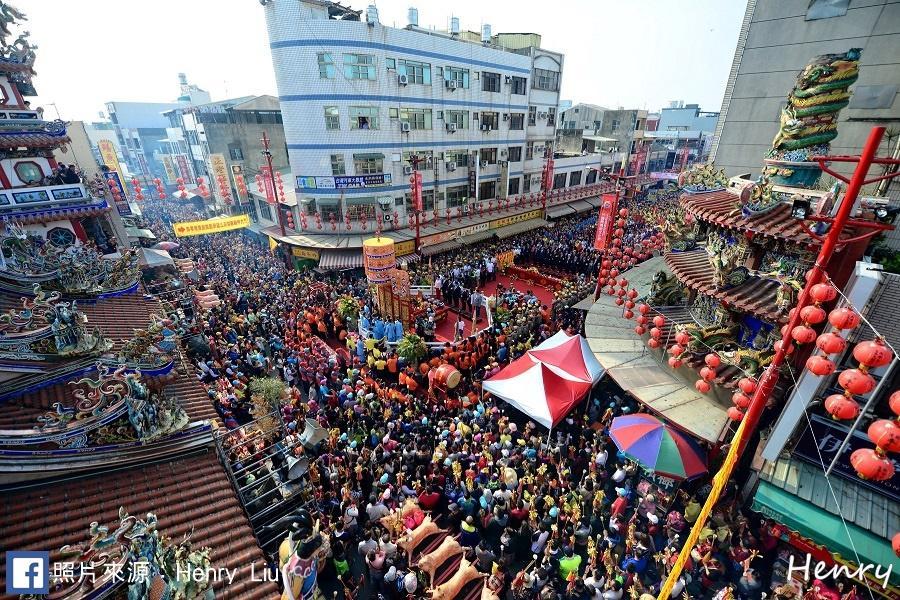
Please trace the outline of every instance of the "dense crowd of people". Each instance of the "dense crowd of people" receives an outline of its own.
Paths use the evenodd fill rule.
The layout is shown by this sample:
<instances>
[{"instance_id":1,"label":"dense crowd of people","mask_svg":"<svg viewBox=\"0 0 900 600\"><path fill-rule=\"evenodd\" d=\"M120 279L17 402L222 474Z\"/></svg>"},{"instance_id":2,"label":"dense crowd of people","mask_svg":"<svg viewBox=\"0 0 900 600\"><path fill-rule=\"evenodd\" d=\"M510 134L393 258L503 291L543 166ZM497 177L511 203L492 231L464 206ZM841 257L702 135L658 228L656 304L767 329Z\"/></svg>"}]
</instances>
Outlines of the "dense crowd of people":
<instances>
[{"instance_id":1,"label":"dense crowd of people","mask_svg":"<svg viewBox=\"0 0 900 600\"><path fill-rule=\"evenodd\" d=\"M250 490L245 502L267 503L284 500L275 477L290 457L310 459L306 501L330 539L329 568L320 574L320 586L338 589L360 572L366 581L359 597L424 598L428 581L397 547L399 532L381 520L411 498L466 548L471 561L501 598L532 599L611 600L657 593L710 491L709 477L681 484L651 476L617 450L607 433L612 417L637 411L640 406L605 381L550 434L481 389L481 383L561 328L577 333L581 326L572 305L592 291L601 255L593 249L594 220L575 217L507 240L480 243L409 266L412 283L428 284L452 311L470 315L479 307L492 310L493 324L428 347L419 357L403 354L384 336L360 336L357 319L370 324L381 318L361 274L352 272L329 276L289 269L263 245L238 232L181 239L174 255L195 260L198 279L181 289L189 300L190 288L214 291L222 303L207 310L194 306L174 317L183 319L189 354L225 426L236 434L226 441L241 486ZM764 591L777 598L800 598L801 590L769 584L777 533L772 524L742 510L736 485L725 491L671 596L760 600ZM517 264L537 266L565 280L552 305L541 304L529 289L498 288L492 304L479 298L479 290L500 272L497 255L514 251ZM282 381L276 408L284 427L271 427L249 442L242 426L261 416L252 389L260 377ZM642 196L635 198L625 243L635 244L652 235L673 204L672 198L661 194L652 204ZM164 240L172 222L200 217L175 201L162 201L144 211L150 227ZM328 434L312 451L297 441L309 418ZM460 383L451 389L433 383L434 370L447 363L461 373ZM859 598L852 585L844 580L838 598ZM359 312L351 315L339 306L349 298ZM836 582L819 582L821 589L838 589Z\"/></svg>"}]
</instances>

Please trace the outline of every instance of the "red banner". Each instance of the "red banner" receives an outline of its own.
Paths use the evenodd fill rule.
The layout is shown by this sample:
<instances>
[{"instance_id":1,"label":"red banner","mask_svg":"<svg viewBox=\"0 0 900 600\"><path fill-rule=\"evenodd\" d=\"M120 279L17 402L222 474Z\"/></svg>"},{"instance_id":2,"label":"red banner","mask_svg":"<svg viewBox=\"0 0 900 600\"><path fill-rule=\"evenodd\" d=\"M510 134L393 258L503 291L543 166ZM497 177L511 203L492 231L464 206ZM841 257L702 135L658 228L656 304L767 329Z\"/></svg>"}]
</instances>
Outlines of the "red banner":
<instances>
[{"instance_id":1,"label":"red banner","mask_svg":"<svg viewBox=\"0 0 900 600\"><path fill-rule=\"evenodd\" d=\"M193 179L191 175L191 171L187 161L187 157L184 155L177 155L176 160L178 167L180 175L183 179L185 184L193 183Z\"/></svg>"},{"instance_id":2,"label":"red banner","mask_svg":"<svg viewBox=\"0 0 900 600\"><path fill-rule=\"evenodd\" d=\"M595 235L594 248L597 250L604 250L607 246L616 216L618 197L617 193L611 194L603 194L601 197L602 201L598 217Z\"/></svg>"},{"instance_id":3,"label":"red banner","mask_svg":"<svg viewBox=\"0 0 900 600\"><path fill-rule=\"evenodd\" d=\"M265 192L267 203L274 206L276 203L276 199L274 185L272 179L272 172L268 166L260 166L260 172Z\"/></svg>"},{"instance_id":4,"label":"red banner","mask_svg":"<svg viewBox=\"0 0 900 600\"><path fill-rule=\"evenodd\" d=\"M423 211L422 182L422 174L418 171L414 171L409 180L410 181L411 195L413 210L419 212Z\"/></svg>"}]
</instances>

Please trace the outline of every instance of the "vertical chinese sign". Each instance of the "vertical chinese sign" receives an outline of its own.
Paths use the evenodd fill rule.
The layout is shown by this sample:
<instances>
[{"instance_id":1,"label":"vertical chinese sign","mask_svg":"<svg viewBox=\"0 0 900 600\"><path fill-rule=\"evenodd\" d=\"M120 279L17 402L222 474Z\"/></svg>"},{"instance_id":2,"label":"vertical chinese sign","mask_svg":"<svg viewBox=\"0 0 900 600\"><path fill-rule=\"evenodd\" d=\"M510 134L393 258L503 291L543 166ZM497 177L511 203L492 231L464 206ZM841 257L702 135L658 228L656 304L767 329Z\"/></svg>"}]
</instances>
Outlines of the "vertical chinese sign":
<instances>
[{"instance_id":1,"label":"vertical chinese sign","mask_svg":"<svg viewBox=\"0 0 900 600\"><path fill-rule=\"evenodd\" d=\"M132 212L128 203L127 197L123 183L124 177L117 155L115 147L112 141L104 139L98 141L97 145L104 165L110 169L106 174L107 184L111 181L115 182L110 187L111 191L114 187L118 192L113 194L114 201L119 214L123 216L130 216Z\"/></svg>"},{"instance_id":2,"label":"vertical chinese sign","mask_svg":"<svg viewBox=\"0 0 900 600\"><path fill-rule=\"evenodd\" d=\"M602 194L595 236L594 247L597 251L606 249L612 231L616 213L618 201L618 193Z\"/></svg>"},{"instance_id":3,"label":"vertical chinese sign","mask_svg":"<svg viewBox=\"0 0 900 600\"><path fill-rule=\"evenodd\" d=\"M227 206L233 203L229 181L227 165L223 153L209 154L210 170L215 181L212 187L220 201Z\"/></svg>"},{"instance_id":4,"label":"vertical chinese sign","mask_svg":"<svg viewBox=\"0 0 900 600\"><path fill-rule=\"evenodd\" d=\"M162 161L165 172L166 184L170 185L174 185L178 176L175 169L175 165L173 159L171 155L162 155Z\"/></svg>"},{"instance_id":5,"label":"vertical chinese sign","mask_svg":"<svg viewBox=\"0 0 900 600\"><path fill-rule=\"evenodd\" d=\"M276 200L275 191L273 183L271 169L267 166L260 166L260 172L265 192L267 204L276 205Z\"/></svg>"},{"instance_id":6,"label":"vertical chinese sign","mask_svg":"<svg viewBox=\"0 0 900 600\"><path fill-rule=\"evenodd\" d=\"M192 176L190 167L188 163L187 156L181 154L176 156L176 162L178 166L179 176L183 179L185 184L191 183L195 182Z\"/></svg>"}]
</instances>

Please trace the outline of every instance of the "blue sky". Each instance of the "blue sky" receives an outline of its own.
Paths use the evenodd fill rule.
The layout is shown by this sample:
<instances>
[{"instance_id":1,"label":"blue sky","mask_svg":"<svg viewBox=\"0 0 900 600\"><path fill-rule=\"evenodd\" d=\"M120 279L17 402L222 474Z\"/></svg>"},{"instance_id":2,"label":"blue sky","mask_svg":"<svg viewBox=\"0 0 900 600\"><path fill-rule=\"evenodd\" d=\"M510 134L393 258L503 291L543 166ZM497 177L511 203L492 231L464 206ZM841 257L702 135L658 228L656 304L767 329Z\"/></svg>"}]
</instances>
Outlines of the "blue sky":
<instances>
[{"instance_id":1,"label":"blue sky","mask_svg":"<svg viewBox=\"0 0 900 600\"><path fill-rule=\"evenodd\" d=\"M214 99L276 92L263 13L257 0L82 0L64 5L46 0L19 3L30 19L25 26L39 46L36 85L39 96L34 105L44 105L48 115L55 117L54 102L65 119L95 120L107 100L172 101L177 94L177 72L185 72L193 83L211 91ZM719 110L746 3L742 0L562 0L558 2L458 0L451 4L464 29L479 30L483 23L490 23L494 32L535 32L543 34L543 47L566 54L561 96L565 99L614 107L658 109L677 99L700 104L704 110ZM378 0L381 23L405 26L408 6L418 7L420 26L446 28L450 15L447 3L430 0ZM343 4L365 10L365 1L344 0Z\"/></svg>"}]
</instances>

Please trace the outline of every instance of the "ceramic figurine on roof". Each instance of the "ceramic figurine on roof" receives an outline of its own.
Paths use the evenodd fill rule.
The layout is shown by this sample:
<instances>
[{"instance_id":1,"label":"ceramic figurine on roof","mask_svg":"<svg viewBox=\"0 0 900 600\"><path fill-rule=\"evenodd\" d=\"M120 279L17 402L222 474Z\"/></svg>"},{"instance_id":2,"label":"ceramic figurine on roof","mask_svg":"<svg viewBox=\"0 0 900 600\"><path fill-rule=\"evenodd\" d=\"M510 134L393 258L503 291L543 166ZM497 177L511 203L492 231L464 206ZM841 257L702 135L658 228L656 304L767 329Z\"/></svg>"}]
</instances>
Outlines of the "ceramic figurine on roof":
<instances>
[{"instance_id":1,"label":"ceramic figurine on roof","mask_svg":"<svg viewBox=\"0 0 900 600\"><path fill-rule=\"evenodd\" d=\"M724 169L716 170L713 163L695 165L690 169L681 173L678 179L678 186L688 193L699 193L720 190L724 189L728 182Z\"/></svg>"},{"instance_id":2,"label":"ceramic figurine on roof","mask_svg":"<svg viewBox=\"0 0 900 600\"><path fill-rule=\"evenodd\" d=\"M76 546L65 546L53 555L58 565L72 565L71 569L51 568L50 598L83 599L104 596L126 597L130 600L211 600L215 597L209 577L211 570L210 548L193 549L188 536L177 544L157 530L158 520L154 513L147 513L143 520L130 515L120 506L118 527L114 530L95 522L91 523L89 532L90 540ZM25 600L36 600L44 596L24 595ZM114 565L122 569L106 569L103 565ZM93 565L93 574L87 574L88 565ZM192 573L192 577L184 577L183 573Z\"/></svg>"}]
</instances>

